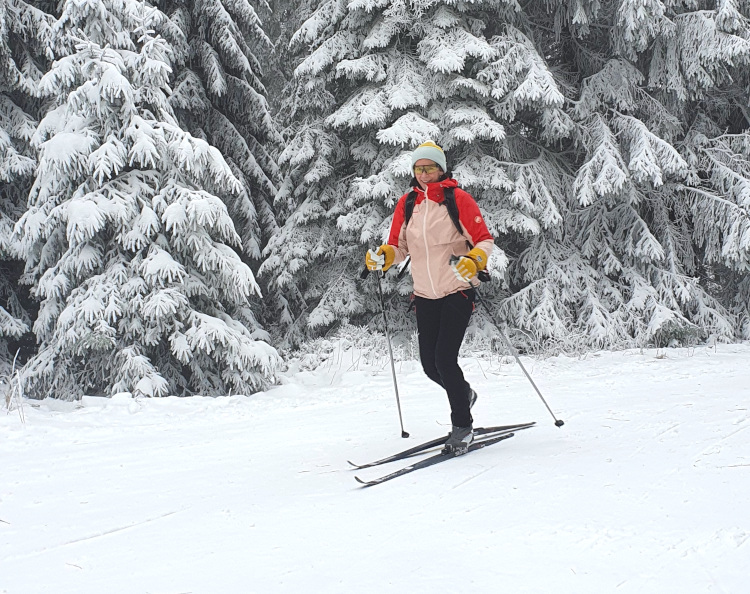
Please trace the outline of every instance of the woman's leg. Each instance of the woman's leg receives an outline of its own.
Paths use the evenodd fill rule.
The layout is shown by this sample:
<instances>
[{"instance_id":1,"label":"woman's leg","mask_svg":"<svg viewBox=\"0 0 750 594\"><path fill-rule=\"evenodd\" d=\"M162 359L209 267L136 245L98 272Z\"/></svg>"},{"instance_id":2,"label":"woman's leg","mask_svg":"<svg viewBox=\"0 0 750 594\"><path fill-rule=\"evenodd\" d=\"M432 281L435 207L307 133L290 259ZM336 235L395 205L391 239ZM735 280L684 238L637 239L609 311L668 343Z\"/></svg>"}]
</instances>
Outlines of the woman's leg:
<instances>
[{"instance_id":1,"label":"woman's leg","mask_svg":"<svg viewBox=\"0 0 750 594\"><path fill-rule=\"evenodd\" d=\"M472 424L469 397L471 389L465 379L457 361L459 351L473 310L474 290L468 290L434 300L417 297L415 301L421 362L426 375L446 390L451 408L451 419L453 426L466 427Z\"/></svg>"},{"instance_id":2,"label":"woman's leg","mask_svg":"<svg viewBox=\"0 0 750 594\"><path fill-rule=\"evenodd\" d=\"M443 299L433 300L420 297L415 297L415 311L417 320L418 336L420 360L425 374L432 380L442 386L442 381L436 365L436 349L439 340L441 312L443 308Z\"/></svg>"},{"instance_id":3,"label":"woman's leg","mask_svg":"<svg viewBox=\"0 0 750 594\"><path fill-rule=\"evenodd\" d=\"M435 364L443 386L447 393L451 408L451 418L453 426L466 427L471 425L473 421L470 411L470 398L471 388L458 364L458 356L473 309L475 295L474 290L467 290L450 295L444 298L444 305L441 313L439 337L435 348Z\"/></svg>"}]
</instances>

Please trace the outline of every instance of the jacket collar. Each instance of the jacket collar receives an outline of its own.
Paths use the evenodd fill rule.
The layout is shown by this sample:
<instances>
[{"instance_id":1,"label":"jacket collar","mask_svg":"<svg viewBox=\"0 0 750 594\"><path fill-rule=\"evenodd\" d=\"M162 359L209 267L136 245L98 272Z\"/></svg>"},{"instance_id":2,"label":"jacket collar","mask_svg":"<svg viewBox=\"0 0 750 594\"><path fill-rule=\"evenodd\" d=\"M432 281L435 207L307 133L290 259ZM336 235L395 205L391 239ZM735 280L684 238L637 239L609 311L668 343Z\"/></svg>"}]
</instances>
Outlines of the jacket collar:
<instances>
[{"instance_id":1,"label":"jacket collar","mask_svg":"<svg viewBox=\"0 0 750 594\"><path fill-rule=\"evenodd\" d=\"M414 189L417 193L417 203L421 202L426 197L435 202L440 203L444 200L444 188L455 188L458 186L457 181L453 178L447 178L437 182L428 184L426 190L422 190L421 186L414 179L412 184Z\"/></svg>"}]
</instances>

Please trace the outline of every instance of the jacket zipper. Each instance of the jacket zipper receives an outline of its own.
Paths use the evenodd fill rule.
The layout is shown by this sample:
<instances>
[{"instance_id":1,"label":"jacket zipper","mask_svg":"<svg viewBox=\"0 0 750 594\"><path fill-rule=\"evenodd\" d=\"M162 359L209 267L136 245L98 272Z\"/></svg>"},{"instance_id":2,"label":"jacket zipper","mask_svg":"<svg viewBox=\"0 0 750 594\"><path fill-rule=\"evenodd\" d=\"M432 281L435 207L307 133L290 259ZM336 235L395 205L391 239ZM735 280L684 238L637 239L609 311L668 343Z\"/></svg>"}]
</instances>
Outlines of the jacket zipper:
<instances>
[{"instance_id":1,"label":"jacket zipper","mask_svg":"<svg viewBox=\"0 0 750 594\"><path fill-rule=\"evenodd\" d=\"M430 254L426 232L426 225L430 200L427 193L427 190L424 191L425 197L425 215L423 218L423 238L426 256L426 265L427 273L434 296L439 297L435 288L431 272L430 259Z\"/></svg>"}]
</instances>

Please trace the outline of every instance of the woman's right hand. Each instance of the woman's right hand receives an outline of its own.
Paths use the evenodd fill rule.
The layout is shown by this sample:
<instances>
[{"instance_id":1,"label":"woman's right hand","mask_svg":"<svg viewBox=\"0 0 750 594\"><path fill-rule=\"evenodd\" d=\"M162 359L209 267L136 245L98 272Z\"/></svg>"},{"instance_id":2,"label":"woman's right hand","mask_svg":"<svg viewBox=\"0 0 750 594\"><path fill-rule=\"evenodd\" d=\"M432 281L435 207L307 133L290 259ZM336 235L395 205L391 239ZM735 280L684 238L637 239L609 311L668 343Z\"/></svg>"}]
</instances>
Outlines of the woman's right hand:
<instances>
[{"instance_id":1,"label":"woman's right hand","mask_svg":"<svg viewBox=\"0 0 750 594\"><path fill-rule=\"evenodd\" d=\"M376 249L370 249L366 254L365 260L367 269L371 271L381 270L385 272L390 268L394 261L395 257L395 250L393 246L387 244L383 244Z\"/></svg>"}]
</instances>

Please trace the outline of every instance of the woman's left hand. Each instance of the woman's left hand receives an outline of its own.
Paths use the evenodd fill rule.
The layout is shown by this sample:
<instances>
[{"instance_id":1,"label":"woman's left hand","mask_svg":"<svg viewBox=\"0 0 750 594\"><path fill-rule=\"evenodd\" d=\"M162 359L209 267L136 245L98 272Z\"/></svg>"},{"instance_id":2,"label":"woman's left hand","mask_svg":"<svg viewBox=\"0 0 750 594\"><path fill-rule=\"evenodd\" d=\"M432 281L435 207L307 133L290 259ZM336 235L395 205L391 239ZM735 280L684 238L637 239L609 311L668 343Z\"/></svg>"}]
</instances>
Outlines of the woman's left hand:
<instances>
[{"instance_id":1,"label":"woman's left hand","mask_svg":"<svg viewBox=\"0 0 750 594\"><path fill-rule=\"evenodd\" d=\"M484 270L486 266L487 257L484 251L478 248L473 248L467 255L451 259L451 266L457 278L468 283L477 275L478 271Z\"/></svg>"}]
</instances>

